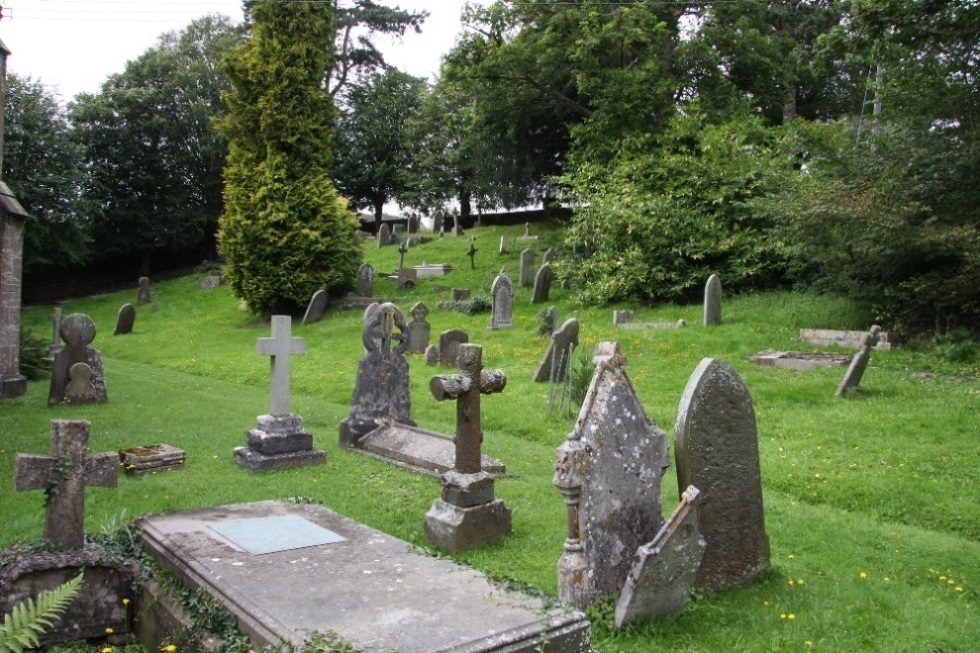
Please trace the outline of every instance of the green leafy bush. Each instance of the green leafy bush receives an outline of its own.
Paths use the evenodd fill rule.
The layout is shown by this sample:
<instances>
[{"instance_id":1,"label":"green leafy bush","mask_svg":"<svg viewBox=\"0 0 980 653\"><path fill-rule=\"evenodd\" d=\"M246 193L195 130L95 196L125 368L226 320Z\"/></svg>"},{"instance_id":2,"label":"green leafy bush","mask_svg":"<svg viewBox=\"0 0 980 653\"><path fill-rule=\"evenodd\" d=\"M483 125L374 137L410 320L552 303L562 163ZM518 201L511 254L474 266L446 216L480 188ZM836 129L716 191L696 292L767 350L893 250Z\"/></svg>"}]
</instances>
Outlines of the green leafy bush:
<instances>
[{"instance_id":1,"label":"green leafy bush","mask_svg":"<svg viewBox=\"0 0 980 653\"><path fill-rule=\"evenodd\" d=\"M477 296L470 300L456 301L443 301L438 303L438 308L445 310L449 310L469 315L473 315L490 312L492 309L492 303L489 298Z\"/></svg>"},{"instance_id":2,"label":"green leafy bush","mask_svg":"<svg viewBox=\"0 0 980 653\"><path fill-rule=\"evenodd\" d=\"M34 333L21 328L20 340L19 361L20 373L29 380L36 381L41 379L50 374L52 362L49 357L50 351L50 342Z\"/></svg>"}]
</instances>

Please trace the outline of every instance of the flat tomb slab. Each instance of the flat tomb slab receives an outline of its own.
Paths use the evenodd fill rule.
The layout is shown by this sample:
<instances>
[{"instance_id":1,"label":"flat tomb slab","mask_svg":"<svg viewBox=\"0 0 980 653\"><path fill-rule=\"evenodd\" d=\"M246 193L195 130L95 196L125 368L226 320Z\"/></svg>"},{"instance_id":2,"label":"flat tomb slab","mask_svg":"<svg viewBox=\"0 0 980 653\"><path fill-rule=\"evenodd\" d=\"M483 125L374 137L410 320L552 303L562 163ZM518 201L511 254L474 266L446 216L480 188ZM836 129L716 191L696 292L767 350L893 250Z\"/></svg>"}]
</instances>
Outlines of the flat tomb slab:
<instances>
[{"instance_id":1,"label":"flat tomb slab","mask_svg":"<svg viewBox=\"0 0 980 653\"><path fill-rule=\"evenodd\" d=\"M144 446L127 448L119 450L120 460L123 470L130 475L159 470L174 469L179 469L184 467L186 460L186 452L170 445L164 444L153 444Z\"/></svg>"},{"instance_id":2,"label":"flat tomb slab","mask_svg":"<svg viewBox=\"0 0 980 653\"><path fill-rule=\"evenodd\" d=\"M750 360L760 365L801 371L823 367L840 367L847 366L853 357L848 355L827 353L815 353L786 351L766 350L750 357Z\"/></svg>"},{"instance_id":3,"label":"flat tomb slab","mask_svg":"<svg viewBox=\"0 0 980 653\"><path fill-rule=\"evenodd\" d=\"M411 545L318 505L266 501L152 516L140 520L143 544L161 566L173 570L194 588L204 588L234 615L256 649L283 639L298 645L314 630L329 630L365 653L397 650L401 653L464 653L499 652L590 653L589 625L582 613L545 605L542 600L493 585L482 574L445 558L437 558L415 550ZM220 532L229 533L228 525L255 520L250 526L262 529L262 519L265 523L264 540L291 539L282 529L283 518L295 524L305 522L338 536L335 541L259 554L250 553Z\"/></svg>"},{"instance_id":4,"label":"flat tomb slab","mask_svg":"<svg viewBox=\"0 0 980 653\"><path fill-rule=\"evenodd\" d=\"M381 425L358 440L358 447L366 452L419 472L439 477L454 467L455 455L455 446L451 438L445 435L400 424ZM506 474L505 464L483 453L481 463L484 471L496 475Z\"/></svg>"},{"instance_id":5,"label":"flat tomb slab","mask_svg":"<svg viewBox=\"0 0 980 653\"><path fill-rule=\"evenodd\" d=\"M861 348L868 333L867 331L847 330L815 329L802 328L799 333L799 340L815 346L827 346L834 345L856 349ZM874 348L880 350L890 350L894 348L897 339L893 333L887 332L881 332L877 343Z\"/></svg>"}]
</instances>

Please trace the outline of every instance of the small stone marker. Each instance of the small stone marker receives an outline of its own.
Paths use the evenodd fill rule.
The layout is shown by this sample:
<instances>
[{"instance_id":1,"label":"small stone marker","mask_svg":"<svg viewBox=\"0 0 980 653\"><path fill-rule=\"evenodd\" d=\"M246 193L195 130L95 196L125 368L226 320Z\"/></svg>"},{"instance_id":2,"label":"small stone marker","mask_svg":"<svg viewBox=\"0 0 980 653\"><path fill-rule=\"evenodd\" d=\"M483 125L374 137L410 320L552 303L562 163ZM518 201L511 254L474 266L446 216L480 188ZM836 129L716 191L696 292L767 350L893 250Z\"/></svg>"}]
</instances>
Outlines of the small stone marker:
<instances>
[{"instance_id":1,"label":"small stone marker","mask_svg":"<svg viewBox=\"0 0 980 653\"><path fill-rule=\"evenodd\" d=\"M402 268L398 271L397 278L397 290L408 291L415 289L417 282L417 274L416 269Z\"/></svg>"},{"instance_id":2,"label":"small stone marker","mask_svg":"<svg viewBox=\"0 0 980 653\"><path fill-rule=\"evenodd\" d=\"M620 593L627 578L635 550L655 538L663 522L661 511L661 476L670 463L666 435L647 415L626 372L626 361L615 342L603 342L598 345L594 361L597 366L574 429L557 451L553 483L564 498L568 514L568 531L563 554L558 564L558 595L562 602L583 609L595 601Z\"/></svg>"},{"instance_id":3,"label":"small stone marker","mask_svg":"<svg viewBox=\"0 0 980 653\"><path fill-rule=\"evenodd\" d=\"M643 619L656 619L674 617L680 613L694 582L706 545L698 530L697 504L701 493L691 485L682 493L681 502L652 541L640 547L637 551L633 565L617 604L615 615L616 627Z\"/></svg>"},{"instance_id":4,"label":"small stone marker","mask_svg":"<svg viewBox=\"0 0 980 653\"><path fill-rule=\"evenodd\" d=\"M78 363L84 363L92 373L87 374L79 368L75 368L75 373L87 376L95 390L94 398L88 401L100 403L108 401L101 353L89 344L95 339L96 329L94 322L84 314L76 313L66 317L61 321L60 334L66 344L58 348L54 356L48 404L52 406L71 400L66 394L68 386L72 379L72 368ZM75 402L80 401L80 396L88 396L87 391L75 395Z\"/></svg>"},{"instance_id":5,"label":"small stone marker","mask_svg":"<svg viewBox=\"0 0 980 653\"><path fill-rule=\"evenodd\" d=\"M532 286L534 282L534 276L535 254L533 250L529 249L525 249L521 252L520 259L520 265L519 282L522 287Z\"/></svg>"},{"instance_id":6,"label":"small stone marker","mask_svg":"<svg viewBox=\"0 0 980 653\"><path fill-rule=\"evenodd\" d=\"M429 344L431 333L431 326L426 320L429 310L423 302L417 302L411 309L412 320L408 325L408 345L407 352L421 354L425 352Z\"/></svg>"},{"instance_id":7,"label":"small stone marker","mask_svg":"<svg viewBox=\"0 0 980 653\"><path fill-rule=\"evenodd\" d=\"M470 247L466 254L470 258L471 264L471 269L475 269L475 255L479 251L475 246L475 245L471 243Z\"/></svg>"},{"instance_id":8,"label":"small stone marker","mask_svg":"<svg viewBox=\"0 0 980 653\"><path fill-rule=\"evenodd\" d=\"M514 324L513 317L513 303L514 291L513 284L503 267L491 286L492 309L489 329L513 328Z\"/></svg>"},{"instance_id":9,"label":"small stone marker","mask_svg":"<svg viewBox=\"0 0 980 653\"><path fill-rule=\"evenodd\" d=\"M634 321L635 317L635 312L631 310L613 310L613 322L614 326L620 326Z\"/></svg>"},{"instance_id":10,"label":"small stone marker","mask_svg":"<svg viewBox=\"0 0 980 653\"><path fill-rule=\"evenodd\" d=\"M446 367L452 367L458 365L456 360L459 346L469 342L468 334L460 330L453 329L445 331L440 335L439 348L439 365Z\"/></svg>"},{"instance_id":11,"label":"small stone marker","mask_svg":"<svg viewBox=\"0 0 980 653\"><path fill-rule=\"evenodd\" d=\"M522 236L517 239L521 240L536 240L540 237L530 234L530 223L526 221L525 226L525 232Z\"/></svg>"},{"instance_id":12,"label":"small stone marker","mask_svg":"<svg viewBox=\"0 0 980 653\"><path fill-rule=\"evenodd\" d=\"M388 223L382 223L378 231L377 240L377 248L383 248L391 244L391 229Z\"/></svg>"},{"instance_id":13,"label":"small stone marker","mask_svg":"<svg viewBox=\"0 0 980 653\"><path fill-rule=\"evenodd\" d=\"M548 248L544 253L542 259L544 264L548 264L552 263L555 259L556 255L554 248Z\"/></svg>"},{"instance_id":14,"label":"small stone marker","mask_svg":"<svg viewBox=\"0 0 980 653\"><path fill-rule=\"evenodd\" d=\"M720 279L716 274L712 274L709 278L706 284L704 294L703 317L703 326L719 325L722 321L721 313L722 295L722 289Z\"/></svg>"},{"instance_id":15,"label":"small stone marker","mask_svg":"<svg viewBox=\"0 0 980 653\"><path fill-rule=\"evenodd\" d=\"M50 346L50 353L52 358L61 341L60 334L60 327L62 319L62 315L61 306L53 308L53 313L47 317L53 324L52 342Z\"/></svg>"},{"instance_id":16,"label":"small stone marker","mask_svg":"<svg viewBox=\"0 0 980 653\"><path fill-rule=\"evenodd\" d=\"M451 301L455 302L459 302L466 301L470 299L471 293L470 289L456 288L451 289Z\"/></svg>"},{"instance_id":17,"label":"small stone marker","mask_svg":"<svg viewBox=\"0 0 980 653\"><path fill-rule=\"evenodd\" d=\"M675 426L675 450L678 484L681 493L690 485L697 487L704 496L699 509L699 528L707 544L695 585L709 591L746 585L770 568L770 549L765 527L757 431L753 402L748 389L738 373L728 364L712 358L705 358L693 373L682 395Z\"/></svg>"},{"instance_id":18,"label":"small stone marker","mask_svg":"<svg viewBox=\"0 0 980 653\"><path fill-rule=\"evenodd\" d=\"M568 364L568 351L578 347L579 339L579 324L576 318L569 318L559 329L552 334L549 344L533 375L533 382L548 382L552 380L552 375L557 379L563 378Z\"/></svg>"},{"instance_id":19,"label":"small stone marker","mask_svg":"<svg viewBox=\"0 0 980 653\"><path fill-rule=\"evenodd\" d=\"M373 281L375 277L375 270L370 264L364 263L359 268L357 282L357 291L359 296L364 297L373 297Z\"/></svg>"},{"instance_id":20,"label":"small stone marker","mask_svg":"<svg viewBox=\"0 0 980 653\"><path fill-rule=\"evenodd\" d=\"M306 325L315 323L321 320L326 308L328 301L328 294L323 288L315 292L312 296L303 317L301 324Z\"/></svg>"},{"instance_id":21,"label":"small stone marker","mask_svg":"<svg viewBox=\"0 0 980 653\"><path fill-rule=\"evenodd\" d=\"M383 423L395 422L412 426L417 424L410 418L411 404L409 389L409 366L404 354L408 346L408 327L399 309L393 303L384 303L371 315L366 317L362 332L362 339L366 352L359 362L357 377L352 395L350 415L340 422L339 444L343 447L350 448L357 447L361 438Z\"/></svg>"},{"instance_id":22,"label":"small stone marker","mask_svg":"<svg viewBox=\"0 0 980 653\"><path fill-rule=\"evenodd\" d=\"M498 253L501 255L505 255L509 252L508 247L508 240L506 236L501 236L500 240L499 249Z\"/></svg>"},{"instance_id":23,"label":"small stone marker","mask_svg":"<svg viewBox=\"0 0 980 653\"><path fill-rule=\"evenodd\" d=\"M464 231L461 225L460 218L458 215L454 217L454 223L452 228L452 232L453 236L460 237L464 235Z\"/></svg>"},{"instance_id":24,"label":"small stone marker","mask_svg":"<svg viewBox=\"0 0 980 653\"><path fill-rule=\"evenodd\" d=\"M218 274L210 274L200 278L198 283L199 289L210 290L214 290L224 283L222 277Z\"/></svg>"},{"instance_id":25,"label":"small stone marker","mask_svg":"<svg viewBox=\"0 0 980 653\"><path fill-rule=\"evenodd\" d=\"M138 285L137 304L140 305L150 303L152 299L149 287L150 282L149 278L144 276L138 279Z\"/></svg>"},{"instance_id":26,"label":"small stone marker","mask_svg":"<svg viewBox=\"0 0 980 653\"><path fill-rule=\"evenodd\" d=\"M130 334L134 326L136 315L136 309L132 304L128 303L122 306L118 312L117 319L113 335Z\"/></svg>"},{"instance_id":27,"label":"small stone marker","mask_svg":"<svg viewBox=\"0 0 980 653\"><path fill-rule=\"evenodd\" d=\"M91 422L81 420L51 420L51 456L16 453L15 468L15 488L19 491L46 489L46 514L44 538L56 548L74 550L81 549L85 543L84 520L85 486L117 487L119 456L114 452L86 455Z\"/></svg>"},{"instance_id":28,"label":"small stone marker","mask_svg":"<svg viewBox=\"0 0 980 653\"><path fill-rule=\"evenodd\" d=\"M870 358L870 350L877 344L881 330L880 325L873 325L867 334L860 350L855 354L841 383L835 393L836 398L857 392L861 380Z\"/></svg>"},{"instance_id":29,"label":"small stone marker","mask_svg":"<svg viewBox=\"0 0 980 653\"><path fill-rule=\"evenodd\" d=\"M501 393L506 386L506 376L502 370L484 370L482 362L482 346L465 342L459 346L459 370L458 374L434 376L430 382L430 389L436 400L457 399L457 427L454 441L456 450L454 469L443 475L444 484L441 498L435 500L425 517L426 538L431 543L452 553L456 553L500 540L511 533L511 513L501 500L494 497L494 477L483 470L481 447L483 439L480 402L481 394Z\"/></svg>"},{"instance_id":30,"label":"small stone marker","mask_svg":"<svg viewBox=\"0 0 980 653\"><path fill-rule=\"evenodd\" d=\"M550 291L553 275L550 264L546 263L541 267L536 274L531 302L533 304L548 302Z\"/></svg>"},{"instance_id":31,"label":"small stone marker","mask_svg":"<svg viewBox=\"0 0 980 653\"><path fill-rule=\"evenodd\" d=\"M425 361L427 365L435 366L439 364L439 348L434 344L429 344L425 350Z\"/></svg>"},{"instance_id":32,"label":"small stone marker","mask_svg":"<svg viewBox=\"0 0 980 653\"><path fill-rule=\"evenodd\" d=\"M156 444L144 446L123 448L118 452L121 467L129 475L136 475L148 472L182 469L186 462L186 452L170 445L164 444Z\"/></svg>"}]
</instances>

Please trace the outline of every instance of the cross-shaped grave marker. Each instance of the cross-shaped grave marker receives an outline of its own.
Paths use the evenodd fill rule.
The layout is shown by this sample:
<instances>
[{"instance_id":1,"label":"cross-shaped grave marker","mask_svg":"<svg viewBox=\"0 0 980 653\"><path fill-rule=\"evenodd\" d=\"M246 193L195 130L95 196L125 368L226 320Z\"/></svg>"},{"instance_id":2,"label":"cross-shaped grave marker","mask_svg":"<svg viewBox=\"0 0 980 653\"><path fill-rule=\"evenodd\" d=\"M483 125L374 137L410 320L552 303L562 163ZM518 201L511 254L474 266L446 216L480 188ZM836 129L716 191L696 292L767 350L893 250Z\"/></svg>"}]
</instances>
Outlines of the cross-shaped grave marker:
<instances>
[{"instance_id":1,"label":"cross-shaped grave marker","mask_svg":"<svg viewBox=\"0 0 980 653\"><path fill-rule=\"evenodd\" d=\"M466 254L470 258L471 262L471 269L475 269L475 255L478 251L474 244L471 244L469 249Z\"/></svg>"},{"instance_id":2,"label":"cross-shaped grave marker","mask_svg":"<svg viewBox=\"0 0 980 653\"><path fill-rule=\"evenodd\" d=\"M256 345L256 351L257 355L271 356L271 391L270 412L271 416L285 416L290 415L290 394L291 372L290 360L292 355L305 354L305 338L291 337L291 316L274 315L272 319L271 328L272 337L257 338Z\"/></svg>"},{"instance_id":3,"label":"cross-shaped grave marker","mask_svg":"<svg viewBox=\"0 0 980 653\"><path fill-rule=\"evenodd\" d=\"M404 257L408 250L406 242L402 241L399 245L397 251L399 255L399 259L398 270L401 271L404 266Z\"/></svg>"},{"instance_id":4,"label":"cross-shaped grave marker","mask_svg":"<svg viewBox=\"0 0 980 653\"><path fill-rule=\"evenodd\" d=\"M58 549L80 549L84 547L84 503L86 486L117 487L119 456L114 452L86 455L91 422L82 420L51 420L51 456L17 453L15 461L15 488L19 491L45 489L47 497L44 538Z\"/></svg>"}]
</instances>

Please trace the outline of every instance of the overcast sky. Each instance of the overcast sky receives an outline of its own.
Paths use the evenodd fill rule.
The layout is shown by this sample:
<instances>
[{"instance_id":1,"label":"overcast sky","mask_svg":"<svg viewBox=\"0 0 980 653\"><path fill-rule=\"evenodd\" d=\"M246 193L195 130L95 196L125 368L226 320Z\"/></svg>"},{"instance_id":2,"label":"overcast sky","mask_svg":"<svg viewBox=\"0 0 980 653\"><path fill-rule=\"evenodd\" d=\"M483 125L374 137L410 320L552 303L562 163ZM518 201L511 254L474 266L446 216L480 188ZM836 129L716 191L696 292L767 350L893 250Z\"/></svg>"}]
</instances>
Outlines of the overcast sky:
<instances>
[{"instance_id":1,"label":"overcast sky","mask_svg":"<svg viewBox=\"0 0 980 653\"><path fill-rule=\"evenodd\" d=\"M153 46L161 33L181 29L194 19L210 13L224 14L237 22L242 19L241 0L0 0L2 15L0 22L0 39L12 53L8 59L8 71L40 81L67 102L80 92L96 93L108 75L123 71L127 61L134 59ZM378 0L383 4L410 10L426 10L431 12L421 35L409 33L400 44L380 39L378 45L392 64L414 75L432 77L438 70L441 56L451 48L461 29L458 20L464 0Z\"/></svg>"}]
</instances>

